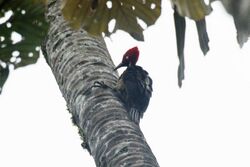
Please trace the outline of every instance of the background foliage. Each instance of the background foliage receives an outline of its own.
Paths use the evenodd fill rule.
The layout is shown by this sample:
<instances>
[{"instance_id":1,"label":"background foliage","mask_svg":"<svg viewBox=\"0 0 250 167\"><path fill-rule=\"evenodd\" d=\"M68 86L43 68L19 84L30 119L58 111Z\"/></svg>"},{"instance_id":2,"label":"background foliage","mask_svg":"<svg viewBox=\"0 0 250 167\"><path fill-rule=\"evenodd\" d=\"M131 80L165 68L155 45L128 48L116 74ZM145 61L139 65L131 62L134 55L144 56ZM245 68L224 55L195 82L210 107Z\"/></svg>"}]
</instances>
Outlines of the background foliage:
<instances>
[{"instance_id":1,"label":"background foliage","mask_svg":"<svg viewBox=\"0 0 250 167\"><path fill-rule=\"evenodd\" d=\"M41 1L27 0L5 0L0 2L0 16L5 19L0 23L0 87L0 92L9 74L9 68L17 68L36 63L39 56L39 47L43 38L46 34L48 26L45 20L44 15L44 3Z\"/></svg>"}]
</instances>

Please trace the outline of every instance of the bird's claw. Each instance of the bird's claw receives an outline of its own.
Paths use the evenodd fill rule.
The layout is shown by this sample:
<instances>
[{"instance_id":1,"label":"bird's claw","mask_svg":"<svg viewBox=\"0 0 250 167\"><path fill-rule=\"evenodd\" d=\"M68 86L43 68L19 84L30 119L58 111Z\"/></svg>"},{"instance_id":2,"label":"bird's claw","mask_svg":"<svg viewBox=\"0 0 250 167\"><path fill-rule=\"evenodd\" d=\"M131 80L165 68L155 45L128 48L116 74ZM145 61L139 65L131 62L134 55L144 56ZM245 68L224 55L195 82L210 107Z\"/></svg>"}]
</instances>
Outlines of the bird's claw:
<instances>
[{"instance_id":1,"label":"bird's claw","mask_svg":"<svg viewBox=\"0 0 250 167\"><path fill-rule=\"evenodd\" d=\"M92 87L96 87L105 88L108 86L103 82L105 81L95 81Z\"/></svg>"}]
</instances>

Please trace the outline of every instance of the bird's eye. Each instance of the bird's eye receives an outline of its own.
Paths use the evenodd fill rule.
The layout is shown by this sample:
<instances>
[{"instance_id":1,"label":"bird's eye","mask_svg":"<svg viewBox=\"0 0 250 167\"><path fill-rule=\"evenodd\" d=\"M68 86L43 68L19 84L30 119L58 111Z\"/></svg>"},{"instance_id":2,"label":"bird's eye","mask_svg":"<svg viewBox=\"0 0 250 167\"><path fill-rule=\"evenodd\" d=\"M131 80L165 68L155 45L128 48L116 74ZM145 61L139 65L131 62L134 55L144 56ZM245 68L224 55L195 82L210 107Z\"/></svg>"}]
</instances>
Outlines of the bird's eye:
<instances>
[{"instance_id":1,"label":"bird's eye","mask_svg":"<svg viewBox=\"0 0 250 167\"><path fill-rule=\"evenodd\" d=\"M129 56L126 56L125 59L129 59Z\"/></svg>"}]
</instances>

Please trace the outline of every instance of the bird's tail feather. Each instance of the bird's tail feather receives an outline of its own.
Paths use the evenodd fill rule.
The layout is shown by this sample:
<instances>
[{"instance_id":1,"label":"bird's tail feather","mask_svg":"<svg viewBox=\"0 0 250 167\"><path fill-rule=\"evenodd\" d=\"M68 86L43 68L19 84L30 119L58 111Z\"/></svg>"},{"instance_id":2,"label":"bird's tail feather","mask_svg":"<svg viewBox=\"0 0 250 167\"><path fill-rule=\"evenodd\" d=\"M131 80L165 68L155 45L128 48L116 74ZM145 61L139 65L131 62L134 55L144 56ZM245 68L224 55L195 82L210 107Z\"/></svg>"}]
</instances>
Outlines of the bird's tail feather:
<instances>
[{"instance_id":1,"label":"bird's tail feather","mask_svg":"<svg viewBox=\"0 0 250 167\"><path fill-rule=\"evenodd\" d=\"M131 108L129 112L129 115L132 121L139 125L140 121L140 116L141 118L140 113L137 109L133 108Z\"/></svg>"}]
</instances>

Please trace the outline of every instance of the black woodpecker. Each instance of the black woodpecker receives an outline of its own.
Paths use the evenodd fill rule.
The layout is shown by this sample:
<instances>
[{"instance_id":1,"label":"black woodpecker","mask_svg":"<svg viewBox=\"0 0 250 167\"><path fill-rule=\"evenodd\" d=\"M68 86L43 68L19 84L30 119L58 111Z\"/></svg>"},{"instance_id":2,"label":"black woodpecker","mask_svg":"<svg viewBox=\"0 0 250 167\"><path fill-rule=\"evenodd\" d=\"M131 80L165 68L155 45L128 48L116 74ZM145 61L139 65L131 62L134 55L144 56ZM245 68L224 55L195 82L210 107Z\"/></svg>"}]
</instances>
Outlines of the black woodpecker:
<instances>
[{"instance_id":1,"label":"black woodpecker","mask_svg":"<svg viewBox=\"0 0 250 167\"><path fill-rule=\"evenodd\" d=\"M123 56L122 62L113 70L116 70L121 67L127 67L126 69L119 78L115 89L118 94L119 97L123 102L128 111L129 116L132 121L139 125L141 119L148 106L152 93L152 80L149 76L147 71L146 71L141 67L137 65L136 64L139 57L139 51L137 47L132 47L134 48L129 49Z\"/></svg>"}]
</instances>

